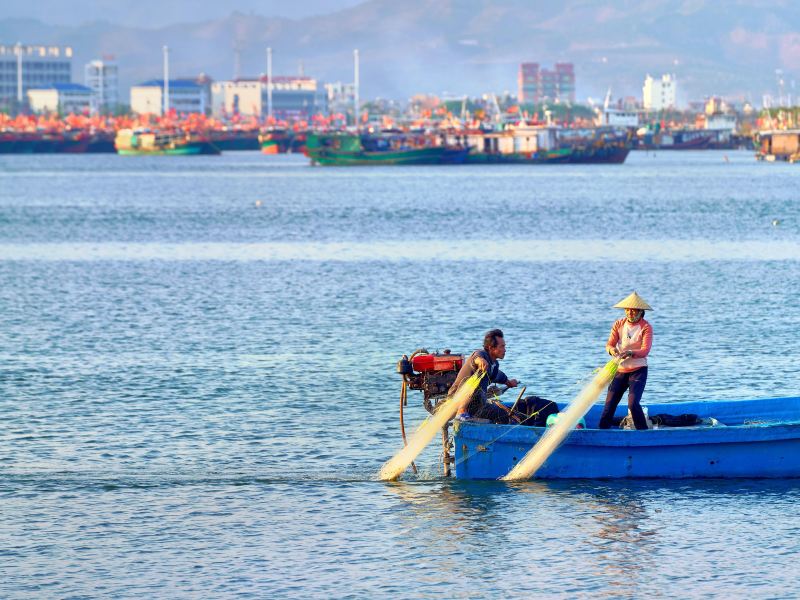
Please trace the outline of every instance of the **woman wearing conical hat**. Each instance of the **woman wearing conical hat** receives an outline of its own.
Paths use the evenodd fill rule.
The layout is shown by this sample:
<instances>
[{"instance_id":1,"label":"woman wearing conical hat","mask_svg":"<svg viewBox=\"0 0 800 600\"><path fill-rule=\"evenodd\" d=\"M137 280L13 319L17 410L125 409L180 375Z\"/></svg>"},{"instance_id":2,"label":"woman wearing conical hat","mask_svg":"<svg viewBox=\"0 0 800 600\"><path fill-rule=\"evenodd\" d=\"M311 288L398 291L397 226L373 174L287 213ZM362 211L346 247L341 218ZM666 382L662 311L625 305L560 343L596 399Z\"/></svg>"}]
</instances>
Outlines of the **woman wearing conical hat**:
<instances>
[{"instance_id":1,"label":"woman wearing conical hat","mask_svg":"<svg viewBox=\"0 0 800 600\"><path fill-rule=\"evenodd\" d=\"M636 430L648 428L645 416L640 404L647 378L648 367L646 358L652 346L653 334L652 326L644 318L645 310L653 310L635 291L613 307L625 309L625 317L618 320L612 326L606 349L609 354L622 359L616 375L609 386L604 408L599 423L600 430L610 428L615 411L624 393L628 389L628 405Z\"/></svg>"}]
</instances>

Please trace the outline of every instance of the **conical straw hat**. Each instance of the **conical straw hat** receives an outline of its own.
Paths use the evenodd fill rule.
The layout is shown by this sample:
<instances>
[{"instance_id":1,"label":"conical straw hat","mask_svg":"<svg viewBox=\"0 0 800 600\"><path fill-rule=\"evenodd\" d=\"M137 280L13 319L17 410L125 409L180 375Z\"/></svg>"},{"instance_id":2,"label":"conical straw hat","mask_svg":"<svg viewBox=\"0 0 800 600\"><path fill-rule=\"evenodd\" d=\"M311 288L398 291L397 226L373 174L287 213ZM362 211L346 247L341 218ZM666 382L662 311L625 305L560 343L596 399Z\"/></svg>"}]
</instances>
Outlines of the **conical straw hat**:
<instances>
[{"instance_id":1,"label":"conical straw hat","mask_svg":"<svg viewBox=\"0 0 800 600\"><path fill-rule=\"evenodd\" d=\"M616 304L614 308L628 309L653 310L645 300L634 291L628 296Z\"/></svg>"}]
</instances>

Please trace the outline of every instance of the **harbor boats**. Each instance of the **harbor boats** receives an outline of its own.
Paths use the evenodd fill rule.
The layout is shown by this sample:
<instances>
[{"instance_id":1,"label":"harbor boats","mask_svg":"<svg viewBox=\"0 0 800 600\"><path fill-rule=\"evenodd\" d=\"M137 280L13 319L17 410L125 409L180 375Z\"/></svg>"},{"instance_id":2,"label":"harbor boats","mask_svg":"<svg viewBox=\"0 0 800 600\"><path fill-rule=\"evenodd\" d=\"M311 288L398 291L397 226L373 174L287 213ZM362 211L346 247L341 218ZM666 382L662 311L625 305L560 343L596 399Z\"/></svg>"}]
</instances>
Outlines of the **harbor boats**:
<instances>
[{"instance_id":1,"label":"harbor boats","mask_svg":"<svg viewBox=\"0 0 800 600\"><path fill-rule=\"evenodd\" d=\"M305 153L307 134L305 131L296 132L281 128L270 127L259 134L258 138L261 152L265 154L294 153Z\"/></svg>"},{"instance_id":2,"label":"harbor boats","mask_svg":"<svg viewBox=\"0 0 800 600\"><path fill-rule=\"evenodd\" d=\"M213 129L208 132L210 142L214 144L220 151L239 151L256 150L260 149L259 137L257 131L241 130L224 128L222 129Z\"/></svg>"},{"instance_id":3,"label":"harbor boats","mask_svg":"<svg viewBox=\"0 0 800 600\"><path fill-rule=\"evenodd\" d=\"M615 428L602 430L597 428L603 404L594 404L585 416L583 428L573 430L535 473L534 478L583 478L587 479L638 478L759 478L800 477L800 397L773 398L718 401L696 401L652 404L647 407L654 423L660 423L657 428L640 431ZM547 431L547 427L516 424L495 424L474 420L456 421L442 427L442 460L445 477L454 474L457 479L499 479L510 472ZM433 415L446 399L446 395L468 355L449 352L433 353L421 349L400 359L396 369L403 379L400 396L400 428L405 443L404 407L409 389L423 392L423 407ZM619 406L614 417L619 421L626 415L627 406ZM503 402L509 412L517 402ZM561 412L567 403L555 403ZM664 424L683 425L669 428ZM540 418L535 425L545 425Z\"/></svg>"},{"instance_id":4,"label":"harbor boats","mask_svg":"<svg viewBox=\"0 0 800 600\"><path fill-rule=\"evenodd\" d=\"M519 126L509 126L499 131L487 131L477 130L461 132L448 132L447 137L448 142L466 145L470 150L465 162L469 164L508 164L623 163L631 149L630 137L625 133L620 133L611 128L601 128L586 130L568 130L550 125L523 125Z\"/></svg>"},{"instance_id":5,"label":"harbor boats","mask_svg":"<svg viewBox=\"0 0 800 600\"><path fill-rule=\"evenodd\" d=\"M749 400L690 402L649 405L649 411L677 415L696 414L704 424L687 427L668 427L643 431L616 429L596 430L603 405L594 405L585 417L586 428L572 431L566 440L545 462L534 476L540 478L765 478L800 476L800 397ZM546 431L544 427L457 422L454 427L455 477L461 479L497 479L508 473ZM617 410L617 417L623 417L628 408L624 406Z\"/></svg>"},{"instance_id":6,"label":"harbor boats","mask_svg":"<svg viewBox=\"0 0 800 600\"><path fill-rule=\"evenodd\" d=\"M757 150L756 159L770 162L779 161L783 161L792 163L800 161L800 129L789 129L785 130L771 130L758 132L755 137L755 145Z\"/></svg>"},{"instance_id":7,"label":"harbor boats","mask_svg":"<svg viewBox=\"0 0 800 600\"><path fill-rule=\"evenodd\" d=\"M715 136L714 132L703 129L690 129L663 130L658 132L654 132L649 130L640 131L637 142L637 148L645 150L700 150L709 148Z\"/></svg>"},{"instance_id":8,"label":"harbor boats","mask_svg":"<svg viewBox=\"0 0 800 600\"><path fill-rule=\"evenodd\" d=\"M563 130L560 137L562 146L571 150L568 162L572 164L623 164L632 148L631 136L627 130L622 130L612 127L601 127L589 130Z\"/></svg>"},{"instance_id":9,"label":"harbor boats","mask_svg":"<svg viewBox=\"0 0 800 600\"><path fill-rule=\"evenodd\" d=\"M307 136L305 153L314 165L333 165L337 166L356 165L414 165L459 164L464 162L468 153L468 148L443 144L436 136L422 134L390 133L371 134L337 133L324 134L312 133Z\"/></svg>"},{"instance_id":10,"label":"harbor boats","mask_svg":"<svg viewBox=\"0 0 800 600\"><path fill-rule=\"evenodd\" d=\"M554 127L520 126L511 126L500 131L490 130L472 130L449 132L446 137L448 144L469 147L469 152L464 161L468 164L551 164L568 162L572 153L572 148L560 146L558 139L558 129Z\"/></svg>"},{"instance_id":11,"label":"harbor boats","mask_svg":"<svg viewBox=\"0 0 800 600\"><path fill-rule=\"evenodd\" d=\"M200 138L184 133L171 133L155 132L148 129L135 130L127 129L122 129L117 132L115 140L115 146L118 154L123 155L217 155L221 153L220 149L207 139Z\"/></svg>"},{"instance_id":12,"label":"harbor boats","mask_svg":"<svg viewBox=\"0 0 800 600\"><path fill-rule=\"evenodd\" d=\"M0 154L41 154L64 153L68 154L114 152L113 140L108 133L101 131L79 130L64 130L60 131L8 131L0 132Z\"/></svg>"}]
</instances>

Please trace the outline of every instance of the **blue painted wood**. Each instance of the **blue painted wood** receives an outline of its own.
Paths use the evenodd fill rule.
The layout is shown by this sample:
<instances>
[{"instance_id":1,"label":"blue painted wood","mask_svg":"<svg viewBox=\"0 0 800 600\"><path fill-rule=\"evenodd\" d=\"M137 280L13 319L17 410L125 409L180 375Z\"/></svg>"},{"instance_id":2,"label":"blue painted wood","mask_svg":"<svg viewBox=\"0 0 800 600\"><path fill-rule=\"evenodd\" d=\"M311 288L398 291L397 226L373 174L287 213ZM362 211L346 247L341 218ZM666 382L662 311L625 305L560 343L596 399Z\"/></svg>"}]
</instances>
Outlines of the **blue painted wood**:
<instances>
[{"instance_id":1,"label":"blue painted wood","mask_svg":"<svg viewBox=\"0 0 800 600\"><path fill-rule=\"evenodd\" d=\"M536 478L588 478L795 477L800 477L800 397L790 397L735 401L689 402L648 405L649 414L696 414L703 418L714 418L724 425L656 429L645 431L612 429L603 430L595 429L603 405L594 405L586 415L587 429L573 431L536 474ZM455 459L455 476L461 479L496 479L506 474L545 433L545 428L456 422L454 427ZM616 416L625 416L628 407L621 406Z\"/></svg>"}]
</instances>

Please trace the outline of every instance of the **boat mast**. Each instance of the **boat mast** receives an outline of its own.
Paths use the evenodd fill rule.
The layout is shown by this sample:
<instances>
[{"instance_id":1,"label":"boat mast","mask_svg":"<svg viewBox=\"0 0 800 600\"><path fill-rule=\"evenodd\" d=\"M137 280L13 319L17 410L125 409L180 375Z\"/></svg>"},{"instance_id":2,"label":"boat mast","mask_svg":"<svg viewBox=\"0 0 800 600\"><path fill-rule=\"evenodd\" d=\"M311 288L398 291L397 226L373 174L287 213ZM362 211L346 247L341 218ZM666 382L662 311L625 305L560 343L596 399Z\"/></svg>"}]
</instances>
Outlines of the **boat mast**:
<instances>
[{"instance_id":1,"label":"boat mast","mask_svg":"<svg viewBox=\"0 0 800 600\"><path fill-rule=\"evenodd\" d=\"M267 49L267 115L270 120L273 116L272 99L272 88L273 84L272 69L272 50L270 46Z\"/></svg>"},{"instance_id":2,"label":"boat mast","mask_svg":"<svg viewBox=\"0 0 800 600\"><path fill-rule=\"evenodd\" d=\"M17 62L17 93L18 109L21 108L23 100L22 77L22 46L21 42L17 42L16 46Z\"/></svg>"},{"instance_id":3,"label":"boat mast","mask_svg":"<svg viewBox=\"0 0 800 600\"><path fill-rule=\"evenodd\" d=\"M357 131L359 127L359 50L355 48L354 53L354 123Z\"/></svg>"},{"instance_id":4,"label":"boat mast","mask_svg":"<svg viewBox=\"0 0 800 600\"><path fill-rule=\"evenodd\" d=\"M164 85L163 89L164 93L163 104L164 104L163 109L164 116L166 116L169 111L170 106L169 89L169 54L168 45L163 45L163 57Z\"/></svg>"}]
</instances>

